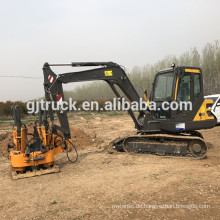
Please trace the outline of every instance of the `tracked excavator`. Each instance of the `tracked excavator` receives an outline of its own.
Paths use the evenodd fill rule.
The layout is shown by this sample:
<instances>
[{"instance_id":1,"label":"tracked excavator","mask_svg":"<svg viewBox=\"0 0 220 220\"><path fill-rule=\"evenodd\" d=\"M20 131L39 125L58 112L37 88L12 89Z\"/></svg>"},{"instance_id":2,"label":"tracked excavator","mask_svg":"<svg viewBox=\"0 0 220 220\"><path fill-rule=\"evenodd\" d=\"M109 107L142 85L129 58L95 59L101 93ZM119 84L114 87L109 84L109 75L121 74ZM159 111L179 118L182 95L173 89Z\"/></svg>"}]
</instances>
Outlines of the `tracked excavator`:
<instances>
[{"instance_id":1,"label":"tracked excavator","mask_svg":"<svg viewBox=\"0 0 220 220\"><path fill-rule=\"evenodd\" d=\"M213 100L204 100L202 71L200 68L188 66L177 66L173 65L168 69L162 70L156 73L151 93L148 102L153 101L156 105L156 109L152 110L148 109L138 111L138 116L130 107L127 112L131 117L137 130L136 135L124 137L113 142L113 149L120 151L124 151L134 153L147 153L159 155L180 156L184 156L198 158L202 158L206 157L207 147L202 135L198 130L212 128L216 125L216 120L209 109L213 105ZM40 167L45 169L54 165L54 155L62 152L68 149L72 144L69 124L66 110L59 108L56 111L59 122L58 126L55 122L54 117L54 112L51 104L48 104L48 111L44 113L44 121L39 120L39 124L35 128L34 135L35 139L31 147L27 142L27 137L26 127L22 128L22 124L19 117L15 119L14 134L14 147L12 146L10 152L10 159L12 166L17 173L25 173L27 170ZM48 103L54 103L59 106L64 100L63 84L78 82L103 80L108 84L118 99L122 101L124 97L131 102L135 101L140 103L140 97L121 66L112 62L73 62L69 64L53 64L45 63L43 67L45 98ZM60 74L56 75L50 68L54 66L89 67L93 69L91 69ZM165 102L170 103L174 101L178 103L185 101L191 102L191 109L179 109L174 110L170 109L164 110L161 105ZM49 114L50 126L47 120L47 112ZM19 115L14 109L14 116ZM147 96L146 90L144 95Z\"/></svg>"}]
</instances>

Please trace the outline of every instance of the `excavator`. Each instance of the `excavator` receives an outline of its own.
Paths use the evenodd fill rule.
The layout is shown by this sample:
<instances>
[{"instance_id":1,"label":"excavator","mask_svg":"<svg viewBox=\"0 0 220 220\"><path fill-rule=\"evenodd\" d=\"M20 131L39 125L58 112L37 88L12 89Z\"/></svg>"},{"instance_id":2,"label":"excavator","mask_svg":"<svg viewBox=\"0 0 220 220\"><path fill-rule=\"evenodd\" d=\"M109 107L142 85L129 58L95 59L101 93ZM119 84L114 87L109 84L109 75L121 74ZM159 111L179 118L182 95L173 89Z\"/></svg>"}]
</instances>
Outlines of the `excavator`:
<instances>
[{"instance_id":1,"label":"excavator","mask_svg":"<svg viewBox=\"0 0 220 220\"><path fill-rule=\"evenodd\" d=\"M204 100L202 71L200 68L188 66L175 66L175 64L170 68L159 71L156 73L149 99L147 100L148 106L150 101L156 102L156 109L152 110L148 109L144 110L140 109L137 115L130 107L127 112L131 117L137 130L136 135L129 136L113 141L113 148L118 151L123 151L133 153L145 153L166 156L177 156L199 158L205 158L207 151L207 146L202 135L198 130L213 128L216 123L216 119L210 110L213 100ZM14 108L14 145L10 147L10 161L15 172L14 177L28 173L30 176L39 175L43 172L47 173L54 172L54 155L66 151L68 156L70 147L75 147L71 140L70 128L68 120L67 111L60 108L53 112L52 103L53 101L58 107L64 100L63 84L78 82L93 81L101 80L106 82L120 101L125 98L131 102L135 101L139 103L141 99L124 70L121 66L113 62L73 62L69 64L53 64L45 63L43 67L45 99L48 103L48 109L44 111L42 121L41 110L39 114L39 119L34 128L33 138L32 142L28 141L27 135L28 135L27 129L21 122L18 106ZM65 66L91 68L86 70L66 73L56 75L50 68L54 66ZM175 101L177 103L187 101L191 103L191 109L184 109L178 108L174 110L169 108L165 110L162 107L164 102L170 103ZM58 117L59 124L56 124L54 115L55 111ZM47 114L49 114L50 124L47 119ZM147 91L145 91L143 96L147 97Z\"/></svg>"}]
</instances>

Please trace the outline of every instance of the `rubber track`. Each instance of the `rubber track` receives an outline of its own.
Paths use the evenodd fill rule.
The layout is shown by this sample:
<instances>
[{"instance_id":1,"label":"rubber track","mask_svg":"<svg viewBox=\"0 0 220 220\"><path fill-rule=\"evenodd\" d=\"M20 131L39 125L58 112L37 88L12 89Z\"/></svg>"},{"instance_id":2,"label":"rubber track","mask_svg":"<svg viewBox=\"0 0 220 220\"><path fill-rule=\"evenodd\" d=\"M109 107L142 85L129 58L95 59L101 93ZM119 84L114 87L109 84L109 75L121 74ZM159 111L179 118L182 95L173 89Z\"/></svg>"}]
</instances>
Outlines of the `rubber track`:
<instances>
[{"instance_id":1,"label":"rubber track","mask_svg":"<svg viewBox=\"0 0 220 220\"><path fill-rule=\"evenodd\" d=\"M161 134L143 134L141 135L137 135L124 138L122 146L124 150L124 151L128 152L137 153L147 153L161 155L166 156L164 155L171 156L176 156L193 157L201 159L205 157L207 152L207 148L206 144L203 139L197 136L187 135L183 135ZM196 143L202 146L202 152L200 153L195 153L190 147L191 142L192 143Z\"/></svg>"}]
</instances>

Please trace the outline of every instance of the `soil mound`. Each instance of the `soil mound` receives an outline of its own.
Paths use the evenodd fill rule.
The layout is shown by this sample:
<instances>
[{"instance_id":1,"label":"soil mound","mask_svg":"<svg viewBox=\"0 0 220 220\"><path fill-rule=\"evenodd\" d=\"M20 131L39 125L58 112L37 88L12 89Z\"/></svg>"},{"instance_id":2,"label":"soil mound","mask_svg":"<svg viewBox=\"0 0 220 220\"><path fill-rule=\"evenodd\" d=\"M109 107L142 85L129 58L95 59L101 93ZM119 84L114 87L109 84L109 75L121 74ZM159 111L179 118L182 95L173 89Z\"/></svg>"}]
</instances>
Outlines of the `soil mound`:
<instances>
[{"instance_id":1,"label":"soil mound","mask_svg":"<svg viewBox=\"0 0 220 220\"><path fill-rule=\"evenodd\" d=\"M0 134L0 156L7 156L8 154L8 144L12 144L13 141L13 137L12 133L7 132L7 133Z\"/></svg>"},{"instance_id":2,"label":"soil mound","mask_svg":"<svg viewBox=\"0 0 220 220\"><path fill-rule=\"evenodd\" d=\"M100 142L101 141L97 139L95 135L93 136L91 136L81 129L79 128L71 128L71 136L73 143L76 147L78 149L84 149L90 147L96 147Z\"/></svg>"}]
</instances>

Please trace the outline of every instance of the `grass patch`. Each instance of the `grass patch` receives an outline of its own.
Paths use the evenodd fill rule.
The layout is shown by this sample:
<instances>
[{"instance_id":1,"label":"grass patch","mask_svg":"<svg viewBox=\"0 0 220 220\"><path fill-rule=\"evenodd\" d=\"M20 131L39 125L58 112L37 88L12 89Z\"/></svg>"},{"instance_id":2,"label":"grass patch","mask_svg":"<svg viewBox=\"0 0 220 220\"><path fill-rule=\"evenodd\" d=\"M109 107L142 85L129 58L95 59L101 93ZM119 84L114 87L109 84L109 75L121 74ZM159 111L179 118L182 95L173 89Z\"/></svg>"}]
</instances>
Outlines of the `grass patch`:
<instances>
[{"instance_id":1,"label":"grass patch","mask_svg":"<svg viewBox=\"0 0 220 220\"><path fill-rule=\"evenodd\" d=\"M55 199L52 203L51 201L51 205L53 205L57 204L57 201Z\"/></svg>"}]
</instances>

